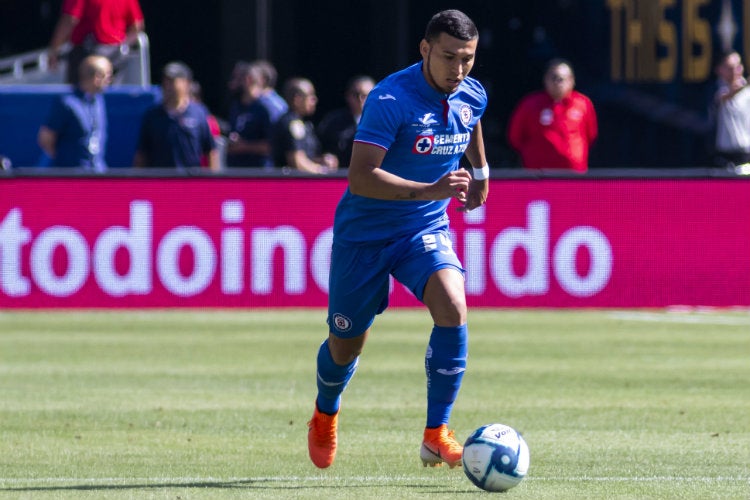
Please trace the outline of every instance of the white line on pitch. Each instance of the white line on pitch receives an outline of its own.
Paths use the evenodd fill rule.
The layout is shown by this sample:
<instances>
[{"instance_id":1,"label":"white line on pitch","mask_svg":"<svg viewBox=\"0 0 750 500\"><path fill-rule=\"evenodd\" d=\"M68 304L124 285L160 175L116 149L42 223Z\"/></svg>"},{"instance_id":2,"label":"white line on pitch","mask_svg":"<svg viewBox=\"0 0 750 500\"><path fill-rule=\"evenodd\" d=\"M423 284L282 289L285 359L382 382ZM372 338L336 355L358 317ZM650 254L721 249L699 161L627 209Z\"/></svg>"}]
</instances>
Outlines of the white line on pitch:
<instances>
[{"instance_id":1,"label":"white line on pitch","mask_svg":"<svg viewBox=\"0 0 750 500\"><path fill-rule=\"evenodd\" d=\"M610 317L623 320L674 323L707 324L750 326L750 317L743 317L722 315L693 313L688 314L684 313L676 313L672 312L658 313L627 311L609 312Z\"/></svg>"}]
</instances>

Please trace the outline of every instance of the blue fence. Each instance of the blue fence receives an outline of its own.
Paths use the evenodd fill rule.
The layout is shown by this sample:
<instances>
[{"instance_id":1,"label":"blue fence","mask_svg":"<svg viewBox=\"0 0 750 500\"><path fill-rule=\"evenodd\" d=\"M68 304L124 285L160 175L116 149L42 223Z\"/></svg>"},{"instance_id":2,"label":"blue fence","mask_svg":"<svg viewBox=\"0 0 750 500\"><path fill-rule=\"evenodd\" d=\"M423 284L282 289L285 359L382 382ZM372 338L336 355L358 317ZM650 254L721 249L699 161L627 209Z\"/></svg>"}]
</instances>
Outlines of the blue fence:
<instances>
[{"instance_id":1,"label":"blue fence","mask_svg":"<svg viewBox=\"0 0 750 500\"><path fill-rule=\"evenodd\" d=\"M40 166L44 164L44 154L37 144L36 140L39 127L46 119L52 104L58 96L69 91L70 87L66 85L50 85L0 85L0 154L9 158L15 167ZM161 94L159 87L155 86L145 90L139 86L124 85L110 88L105 94L109 127L109 138L106 157L109 167L131 167L140 128L141 117L148 108L160 100Z\"/></svg>"}]
</instances>

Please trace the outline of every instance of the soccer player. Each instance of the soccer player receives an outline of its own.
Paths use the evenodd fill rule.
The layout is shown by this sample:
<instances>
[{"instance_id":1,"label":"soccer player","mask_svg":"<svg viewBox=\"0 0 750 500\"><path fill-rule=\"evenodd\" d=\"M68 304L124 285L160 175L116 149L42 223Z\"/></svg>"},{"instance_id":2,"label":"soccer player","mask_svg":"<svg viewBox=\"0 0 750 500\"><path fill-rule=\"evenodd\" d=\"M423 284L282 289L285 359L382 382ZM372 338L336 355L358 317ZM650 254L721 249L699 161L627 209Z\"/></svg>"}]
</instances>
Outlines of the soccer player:
<instances>
[{"instance_id":1,"label":"soccer player","mask_svg":"<svg viewBox=\"0 0 750 500\"><path fill-rule=\"evenodd\" d=\"M387 77L370 92L355 137L348 176L349 184L335 213L329 288L328 337L320 346L317 358L317 396L308 434L309 457L317 467L326 468L334 462L337 444L337 425L341 395L354 373L375 316L387 308L390 274L410 289L428 308L434 323L425 358L427 381L427 418L420 455L425 466L446 463L453 468L461 462L462 447L448 428L450 414L461 384L467 357L467 310L462 267L451 245L447 208L453 198L459 202L459 211L469 211L485 203L489 188L489 168L486 162L480 119L488 103L484 88L468 75L474 63L478 40L476 25L463 12L448 9L433 16L419 45L422 61ZM458 165L464 153L473 167L473 174Z\"/></svg>"}]
</instances>

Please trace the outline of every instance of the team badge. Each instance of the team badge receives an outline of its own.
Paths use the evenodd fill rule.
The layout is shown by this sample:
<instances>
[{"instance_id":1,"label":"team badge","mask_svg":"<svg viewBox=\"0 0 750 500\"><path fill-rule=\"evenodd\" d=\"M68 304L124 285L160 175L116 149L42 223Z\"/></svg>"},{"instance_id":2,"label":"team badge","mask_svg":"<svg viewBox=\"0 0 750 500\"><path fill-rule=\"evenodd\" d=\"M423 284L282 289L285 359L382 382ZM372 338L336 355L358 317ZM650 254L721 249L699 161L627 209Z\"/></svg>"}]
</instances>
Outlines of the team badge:
<instances>
[{"instance_id":1,"label":"team badge","mask_svg":"<svg viewBox=\"0 0 750 500\"><path fill-rule=\"evenodd\" d=\"M460 120L464 126L468 126L472 119L473 113L471 108L468 104L463 104L459 110Z\"/></svg>"},{"instance_id":2,"label":"team badge","mask_svg":"<svg viewBox=\"0 0 750 500\"><path fill-rule=\"evenodd\" d=\"M421 135L417 137L413 146L412 152L418 154L430 154L433 148L434 144L434 135Z\"/></svg>"},{"instance_id":3,"label":"team badge","mask_svg":"<svg viewBox=\"0 0 750 500\"><path fill-rule=\"evenodd\" d=\"M332 318L334 326L338 331L343 332L349 331L352 327L352 321L347 317L339 313L335 313Z\"/></svg>"}]
</instances>

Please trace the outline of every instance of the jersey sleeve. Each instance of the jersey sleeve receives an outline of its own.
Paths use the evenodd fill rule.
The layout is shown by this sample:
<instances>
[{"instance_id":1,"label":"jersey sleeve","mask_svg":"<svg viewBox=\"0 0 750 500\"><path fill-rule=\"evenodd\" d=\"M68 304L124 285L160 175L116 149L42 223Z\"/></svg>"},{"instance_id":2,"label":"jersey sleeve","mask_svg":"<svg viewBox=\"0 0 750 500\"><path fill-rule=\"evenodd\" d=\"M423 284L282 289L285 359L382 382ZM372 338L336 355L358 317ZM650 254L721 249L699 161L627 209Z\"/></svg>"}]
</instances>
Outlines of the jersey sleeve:
<instances>
[{"instance_id":1,"label":"jersey sleeve","mask_svg":"<svg viewBox=\"0 0 750 500\"><path fill-rule=\"evenodd\" d=\"M387 150L391 147L397 135L400 126L403 121L403 106L394 95L384 90L379 91L373 90L368 97L354 138L355 142L361 142L375 145Z\"/></svg>"}]
</instances>

